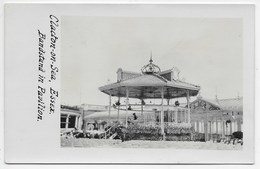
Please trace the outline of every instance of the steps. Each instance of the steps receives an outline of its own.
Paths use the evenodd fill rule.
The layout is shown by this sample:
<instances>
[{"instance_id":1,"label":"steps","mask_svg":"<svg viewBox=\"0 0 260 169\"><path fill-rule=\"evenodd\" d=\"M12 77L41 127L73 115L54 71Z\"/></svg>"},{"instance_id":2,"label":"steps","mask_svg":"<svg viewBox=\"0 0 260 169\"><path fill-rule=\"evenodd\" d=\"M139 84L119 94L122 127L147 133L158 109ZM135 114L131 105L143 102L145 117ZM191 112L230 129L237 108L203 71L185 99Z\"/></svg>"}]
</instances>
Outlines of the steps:
<instances>
[{"instance_id":1,"label":"steps","mask_svg":"<svg viewBox=\"0 0 260 169\"><path fill-rule=\"evenodd\" d=\"M113 133L109 138L109 139L113 139L118 135L117 132Z\"/></svg>"},{"instance_id":2,"label":"steps","mask_svg":"<svg viewBox=\"0 0 260 169\"><path fill-rule=\"evenodd\" d=\"M116 131L115 130L117 127L119 123L118 122L116 123L110 127L110 128L105 131L105 134L104 139L114 139L117 135Z\"/></svg>"}]
</instances>

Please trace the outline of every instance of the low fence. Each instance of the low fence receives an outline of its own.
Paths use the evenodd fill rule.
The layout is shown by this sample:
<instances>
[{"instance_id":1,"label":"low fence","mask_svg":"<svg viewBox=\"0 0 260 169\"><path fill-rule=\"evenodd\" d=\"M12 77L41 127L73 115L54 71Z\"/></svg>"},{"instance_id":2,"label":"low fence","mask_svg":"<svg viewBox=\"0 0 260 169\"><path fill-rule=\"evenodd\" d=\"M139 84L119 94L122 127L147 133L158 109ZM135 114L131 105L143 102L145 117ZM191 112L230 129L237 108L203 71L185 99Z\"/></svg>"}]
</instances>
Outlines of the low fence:
<instances>
[{"instance_id":1,"label":"low fence","mask_svg":"<svg viewBox=\"0 0 260 169\"><path fill-rule=\"evenodd\" d=\"M126 138L129 140L161 140L164 138L163 137L160 126L155 124L148 124L144 125L136 124L134 125L132 125L128 126L126 134ZM192 136L194 132L194 128L187 124L178 125L174 124L165 124L164 129L165 136L165 140L172 141L190 141L192 140Z\"/></svg>"},{"instance_id":2,"label":"low fence","mask_svg":"<svg viewBox=\"0 0 260 169\"><path fill-rule=\"evenodd\" d=\"M211 134L209 132L208 136L208 140L207 141L210 141L211 140L215 142L220 142L223 137L226 137L230 135L221 136L223 135L221 134L215 134L217 133ZM204 141L202 142L206 141L205 135L205 133L200 133L196 132L194 133L193 134L193 139L191 140L196 141Z\"/></svg>"}]
</instances>

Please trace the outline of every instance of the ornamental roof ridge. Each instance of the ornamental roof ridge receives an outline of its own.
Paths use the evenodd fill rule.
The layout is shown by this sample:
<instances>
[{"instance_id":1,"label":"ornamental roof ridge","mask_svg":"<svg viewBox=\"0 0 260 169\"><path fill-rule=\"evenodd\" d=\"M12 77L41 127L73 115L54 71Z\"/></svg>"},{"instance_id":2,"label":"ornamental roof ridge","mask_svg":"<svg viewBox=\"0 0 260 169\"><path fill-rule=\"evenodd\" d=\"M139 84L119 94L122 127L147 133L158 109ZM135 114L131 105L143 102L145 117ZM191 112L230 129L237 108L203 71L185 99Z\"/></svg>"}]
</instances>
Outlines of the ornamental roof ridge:
<instances>
[{"instance_id":1,"label":"ornamental roof ridge","mask_svg":"<svg viewBox=\"0 0 260 169\"><path fill-rule=\"evenodd\" d=\"M161 79L166 82L170 81L168 80L167 79L163 77L158 74L152 73L154 74L150 74L157 77Z\"/></svg>"},{"instance_id":2,"label":"ornamental roof ridge","mask_svg":"<svg viewBox=\"0 0 260 169\"><path fill-rule=\"evenodd\" d=\"M135 76L124 79L123 79L120 81L114 83L119 83L129 80L142 76L144 75L142 74L138 74Z\"/></svg>"},{"instance_id":3,"label":"ornamental roof ridge","mask_svg":"<svg viewBox=\"0 0 260 169\"><path fill-rule=\"evenodd\" d=\"M124 70L122 68L122 72L134 74L142 75L142 73L140 73L132 71Z\"/></svg>"},{"instance_id":4,"label":"ornamental roof ridge","mask_svg":"<svg viewBox=\"0 0 260 169\"><path fill-rule=\"evenodd\" d=\"M142 73L131 71L123 69L120 67L117 69L117 72L120 71L127 73L138 74L142 74Z\"/></svg>"},{"instance_id":5,"label":"ornamental roof ridge","mask_svg":"<svg viewBox=\"0 0 260 169\"><path fill-rule=\"evenodd\" d=\"M175 81L179 81L179 82L187 84L192 85L196 87L201 87L198 85L196 85L192 83L190 83L183 81L179 80L175 80ZM173 80L174 80L174 79L173 78Z\"/></svg>"},{"instance_id":6,"label":"ornamental roof ridge","mask_svg":"<svg viewBox=\"0 0 260 169\"><path fill-rule=\"evenodd\" d=\"M160 72L159 75L166 73L168 73L172 71L173 69L172 67L171 69L165 70Z\"/></svg>"}]
</instances>

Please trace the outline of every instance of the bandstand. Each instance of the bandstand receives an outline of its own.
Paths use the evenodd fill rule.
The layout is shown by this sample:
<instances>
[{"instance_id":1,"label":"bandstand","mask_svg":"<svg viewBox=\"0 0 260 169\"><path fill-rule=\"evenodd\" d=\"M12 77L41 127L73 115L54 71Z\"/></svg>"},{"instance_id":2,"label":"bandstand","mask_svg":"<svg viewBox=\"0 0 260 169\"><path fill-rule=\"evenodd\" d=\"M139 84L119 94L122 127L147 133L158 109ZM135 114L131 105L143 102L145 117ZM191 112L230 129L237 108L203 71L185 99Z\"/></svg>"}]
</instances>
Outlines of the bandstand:
<instances>
[{"instance_id":1,"label":"bandstand","mask_svg":"<svg viewBox=\"0 0 260 169\"><path fill-rule=\"evenodd\" d=\"M166 123L172 123L176 125L183 123L190 126L190 106L186 106L190 104L190 97L198 94L200 87L180 80L179 75L180 71L176 68L173 68L169 70L163 71L156 65L153 62L152 57L147 65L143 66L140 73L125 71L123 71L120 67L117 72L117 82L100 87L99 90L109 96L108 121L111 122L111 113L112 109L116 106L118 114L118 119L121 112L125 112L125 125L127 128L128 122L129 111L139 106L138 110L135 111L140 111L143 117L144 108L149 109L155 113L159 115L157 120L160 126L163 137L164 135L164 127ZM182 98L186 98L187 104L183 107L170 104L171 99ZM160 100L160 104L156 105L150 105L145 103L145 99L153 99ZM129 98L138 99L142 102L138 105L133 105L129 103ZM112 108L111 97L118 97L118 102ZM120 105L120 98L125 98L125 105ZM156 118L154 122L156 124ZM145 123L145 120L142 121ZM130 109L130 105L132 106Z\"/></svg>"}]
</instances>

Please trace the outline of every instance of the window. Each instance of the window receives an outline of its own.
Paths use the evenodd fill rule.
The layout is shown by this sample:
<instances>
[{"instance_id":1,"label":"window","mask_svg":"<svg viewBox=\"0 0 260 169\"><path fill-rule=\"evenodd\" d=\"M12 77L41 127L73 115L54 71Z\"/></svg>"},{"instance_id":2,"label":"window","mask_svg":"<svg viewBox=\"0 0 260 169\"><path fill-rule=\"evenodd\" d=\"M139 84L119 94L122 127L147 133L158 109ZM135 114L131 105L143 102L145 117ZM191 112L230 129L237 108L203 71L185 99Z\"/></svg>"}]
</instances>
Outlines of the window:
<instances>
[{"instance_id":1,"label":"window","mask_svg":"<svg viewBox=\"0 0 260 169\"><path fill-rule=\"evenodd\" d=\"M60 128L66 128L66 125L67 124L69 125L67 127L70 128L74 128L76 123L76 116L74 115L75 116L71 115L69 117L68 122L66 121L67 117L67 115L63 114L62 116L61 114L60 121Z\"/></svg>"},{"instance_id":2,"label":"window","mask_svg":"<svg viewBox=\"0 0 260 169\"><path fill-rule=\"evenodd\" d=\"M75 126L75 124L76 116L70 116L69 119L69 123L68 128L74 128Z\"/></svg>"},{"instance_id":3,"label":"window","mask_svg":"<svg viewBox=\"0 0 260 169\"><path fill-rule=\"evenodd\" d=\"M61 115L60 122L60 128L65 128L66 126L66 115Z\"/></svg>"}]
</instances>

